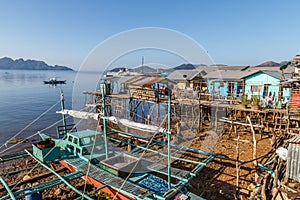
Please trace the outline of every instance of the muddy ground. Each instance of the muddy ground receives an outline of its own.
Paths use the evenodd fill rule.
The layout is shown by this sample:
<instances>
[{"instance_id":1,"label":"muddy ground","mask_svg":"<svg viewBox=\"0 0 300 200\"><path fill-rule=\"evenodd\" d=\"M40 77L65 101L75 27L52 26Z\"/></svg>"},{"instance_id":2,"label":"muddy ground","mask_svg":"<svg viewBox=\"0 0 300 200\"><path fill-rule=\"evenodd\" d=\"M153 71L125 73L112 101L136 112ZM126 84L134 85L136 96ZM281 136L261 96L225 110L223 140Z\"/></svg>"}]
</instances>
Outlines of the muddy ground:
<instances>
[{"instance_id":1,"label":"muddy ground","mask_svg":"<svg viewBox=\"0 0 300 200\"><path fill-rule=\"evenodd\" d=\"M189 189L196 194L207 199L235 199L237 178L236 162L217 158L211 162L190 182ZM241 190L240 195L245 197L247 199L254 186L254 166L252 161L253 157L252 132L239 130L240 140L243 142L239 142L239 160L245 161L245 163L240 163L240 175L239 186ZM56 178L56 177L47 170L41 167L37 167L23 172L15 174L6 175L2 176L4 179L14 191L30 186L34 185ZM237 158L236 150L237 140L235 135L227 133L218 138L217 143L213 146L212 151L215 153L222 154L230 158ZM61 184L42 192L43 199L74 199L80 197L65 184ZM23 158L16 161L12 161L5 164L0 163L1 168L0 173L5 175L9 172L25 168L29 168L36 167L36 162L29 158ZM261 137L257 135L257 157L263 156L272 150L271 137L266 134ZM78 179L70 181L71 184L81 191L91 192L94 188L79 177ZM193 141L190 147L200 150L203 145L203 137L197 136ZM71 172L64 168L60 164L56 163L51 165L52 169L56 170L61 176ZM1 184L0 189L0 196L8 195L6 191ZM181 167L188 169L194 166L187 165ZM176 162L172 164L176 167ZM42 177L37 179L34 177Z\"/></svg>"}]
</instances>

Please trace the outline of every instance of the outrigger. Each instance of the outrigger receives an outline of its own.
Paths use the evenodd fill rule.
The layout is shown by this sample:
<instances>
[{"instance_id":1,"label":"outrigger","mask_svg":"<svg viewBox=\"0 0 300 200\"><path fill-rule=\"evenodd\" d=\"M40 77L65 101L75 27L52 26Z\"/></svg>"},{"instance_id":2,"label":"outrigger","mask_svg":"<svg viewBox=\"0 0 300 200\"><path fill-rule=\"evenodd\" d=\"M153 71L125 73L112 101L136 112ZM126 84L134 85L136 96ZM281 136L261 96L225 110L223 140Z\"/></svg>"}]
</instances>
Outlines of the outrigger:
<instances>
[{"instance_id":1,"label":"outrigger","mask_svg":"<svg viewBox=\"0 0 300 200\"><path fill-rule=\"evenodd\" d=\"M69 183L69 180L80 177L84 179L95 187L97 191L102 191L111 195L116 199L192 199L196 200L201 198L188 190L188 183L211 161L216 157L220 158L229 159L217 154L211 152L207 152L179 145L171 144L170 139L170 119L171 95L168 96L168 128L164 129L152 127L148 127L150 131L157 131L163 133L166 140L162 140L136 135L135 134L114 129L107 130L106 124L108 120L117 120L107 116L104 108L101 114L78 112L85 118L103 119L103 131L85 130L77 131L71 126L66 125L65 114L72 113L64 109L64 97L61 93L61 101L63 121L63 125L58 133L57 138L52 138L44 133L40 133L42 141L32 145L33 149L32 152L25 150L27 156L31 157L58 177L56 181L52 180L30 188L30 192L25 193L24 189L12 192L3 179L0 179L7 190L8 194L0 199L17 199L63 182L83 198L91 200L90 196L81 192ZM57 161L68 169L73 173L61 176L48 166L52 161ZM193 164L195 166L193 170L189 171L177 168L171 166L171 159ZM109 145L108 141L115 143L121 143L132 146L133 150L126 152L113 148L113 145ZM143 152L150 152L163 157L155 162L142 158ZM198 154L198 160L191 160L175 156L179 152ZM135 144L113 136L118 134L131 138L136 138L145 142L142 144ZM150 148L155 145L167 147L167 153L160 152L152 148ZM105 108L105 104L104 98L106 85L102 84L102 107ZM167 164L161 163L167 159Z\"/></svg>"}]
</instances>

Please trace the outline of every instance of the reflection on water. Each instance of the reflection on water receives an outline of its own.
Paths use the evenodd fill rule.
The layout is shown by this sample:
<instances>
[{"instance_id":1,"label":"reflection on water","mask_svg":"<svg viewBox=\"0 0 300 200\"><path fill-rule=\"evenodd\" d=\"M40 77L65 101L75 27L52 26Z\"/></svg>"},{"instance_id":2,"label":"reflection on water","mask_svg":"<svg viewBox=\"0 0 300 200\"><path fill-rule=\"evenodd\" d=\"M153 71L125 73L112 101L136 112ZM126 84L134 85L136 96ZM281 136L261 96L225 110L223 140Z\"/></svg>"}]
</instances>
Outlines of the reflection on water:
<instances>
[{"instance_id":1,"label":"reflection on water","mask_svg":"<svg viewBox=\"0 0 300 200\"><path fill-rule=\"evenodd\" d=\"M2 144L9 138L21 130L45 111L57 102L60 98L60 90L63 89L66 100L66 108L71 109L73 84L76 73L68 71L44 71L22 70L0 70L0 127L0 144ZM27 129L24 132L20 137L24 137L36 133L36 131L41 130L46 127L61 119L61 116L60 116L54 112L60 109L60 103L42 117L35 123ZM54 87L44 84L43 81L55 76L58 78L60 77L67 81L67 84ZM55 134L55 128L48 129L51 133Z\"/></svg>"},{"instance_id":2,"label":"reflection on water","mask_svg":"<svg viewBox=\"0 0 300 200\"><path fill-rule=\"evenodd\" d=\"M57 103L57 105L27 129L20 135L21 138L25 138L47 127L60 120L61 120L61 115L56 113L56 111L61 110L60 101L60 90L63 90L65 98L65 109L72 109L72 103L78 111L84 106L84 96L83 91L91 91L96 89L100 74L98 73L78 73L70 71L60 71L8 70L0 70L0 146L10 138L21 130L52 106ZM66 84L63 84L54 86L42 83L46 80L55 76L59 80L66 80ZM60 122L51 128L48 129L44 132L56 137L56 126L63 124ZM93 127L95 122L84 121L82 127L86 128ZM67 120L67 124L74 124L73 118L69 117ZM21 149L23 145L19 145L18 148Z\"/></svg>"}]
</instances>

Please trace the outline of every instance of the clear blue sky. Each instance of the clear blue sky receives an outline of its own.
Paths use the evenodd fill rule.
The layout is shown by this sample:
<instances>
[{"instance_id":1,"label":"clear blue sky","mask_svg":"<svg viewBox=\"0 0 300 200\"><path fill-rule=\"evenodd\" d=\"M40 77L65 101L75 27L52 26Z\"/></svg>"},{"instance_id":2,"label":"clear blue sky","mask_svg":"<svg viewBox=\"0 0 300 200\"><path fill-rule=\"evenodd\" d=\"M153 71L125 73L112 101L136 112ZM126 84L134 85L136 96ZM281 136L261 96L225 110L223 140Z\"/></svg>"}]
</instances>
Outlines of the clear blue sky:
<instances>
[{"instance_id":1,"label":"clear blue sky","mask_svg":"<svg viewBox=\"0 0 300 200\"><path fill-rule=\"evenodd\" d=\"M264 0L265 1L255 0L248 1L234 0L191 0L187 1L179 0L118 0L95 1L53 0L49 1L17 0L1 0L0 5L0 57L8 56L14 58L36 59L45 61L50 64L66 65L77 69L92 49L107 38L120 32L135 28L148 27L160 27L172 29L183 33L194 39L206 49L215 62L231 65L255 65L268 60L280 61L292 59L300 50L300 1Z\"/></svg>"}]
</instances>

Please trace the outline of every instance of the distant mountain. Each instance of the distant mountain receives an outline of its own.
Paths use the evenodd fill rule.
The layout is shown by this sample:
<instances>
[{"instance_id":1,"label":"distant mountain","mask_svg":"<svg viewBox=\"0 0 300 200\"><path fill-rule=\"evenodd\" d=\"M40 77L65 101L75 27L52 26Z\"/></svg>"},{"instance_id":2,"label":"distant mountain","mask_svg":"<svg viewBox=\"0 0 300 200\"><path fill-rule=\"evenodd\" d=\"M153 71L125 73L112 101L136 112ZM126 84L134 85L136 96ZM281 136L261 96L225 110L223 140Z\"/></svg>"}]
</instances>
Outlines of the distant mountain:
<instances>
[{"instance_id":1,"label":"distant mountain","mask_svg":"<svg viewBox=\"0 0 300 200\"><path fill-rule=\"evenodd\" d=\"M124 67L118 67L114 68L108 71L111 72L115 72L124 71L127 69Z\"/></svg>"},{"instance_id":2,"label":"distant mountain","mask_svg":"<svg viewBox=\"0 0 300 200\"><path fill-rule=\"evenodd\" d=\"M174 70L192 70L196 69L196 66L192 64L182 64L182 65L175 67L174 66Z\"/></svg>"},{"instance_id":3,"label":"distant mountain","mask_svg":"<svg viewBox=\"0 0 300 200\"><path fill-rule=\"evenodd\" d=\"M172 68L160 68L156 70L160 73L167 73L168 74L174 71L176 71Z\"/></svg>"},{"instance_id":4,"label":"distant mountain","mask_svg":"<svg viewBox=\"0 0 300 200\"><path fill-rule=\"evenodd\" d=\"M283 61L279 63L281 65L279 66L285 65L289 63L289 61Z\"/></svg>"},{"instance_id":5,"label":"distant mountain","mask_svg":"<svg viewBox=\"0 0 300 200\"><path fill-rule=\"evenodd\" d=\"M133 72L144 74L155 74L166 73L170 73L175 70L172 68L152 68L148 66L138 66L140 67L133 68L117 67L110 70L109 71L109 72L113 72L126 71L128 68L128 71Z\"/></svg>"},{"instance_id":6,"label":"distant mountain","mask_svg":"<svg viewBox=\"0 0 300 200\"><path fill-rule=\"evenodd\" d=\"M147 73L145 74L152 73L156 73L157 71L157 70L152 68L148 66L142 66L132 69L129 70L132 71L139 73Z\"/></svg>"},{"instance_id":7,"label":"distant mountain","mask_svg":"<svg viewBox=\"0 0 300 200\"><path fill-rule=\"evenodd\" d=\"M256 66L280 66L280 63L277 63L273 61L267 61L263 63Z\"/></svg>"},{"instance_id":8,"label":"distant mountain","mask_svg":"<svg viewBox=\"0 0 300 200\"><path fill-rule=\"evenodd\" d=\"M30 59L26 60L25 60L22 58L14 60L12 58L6 57L4 57L0 59L0 69L13 70L72 70L72 69L65 66L54 65L54 66L49 65L43 61L31 60Z\"/></svg>"}]
</instances>

